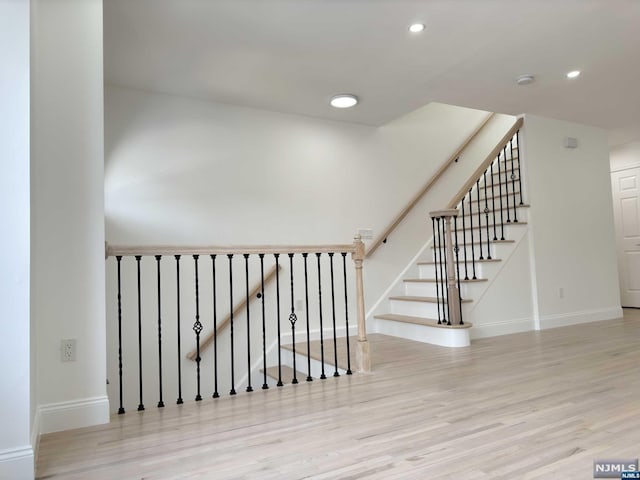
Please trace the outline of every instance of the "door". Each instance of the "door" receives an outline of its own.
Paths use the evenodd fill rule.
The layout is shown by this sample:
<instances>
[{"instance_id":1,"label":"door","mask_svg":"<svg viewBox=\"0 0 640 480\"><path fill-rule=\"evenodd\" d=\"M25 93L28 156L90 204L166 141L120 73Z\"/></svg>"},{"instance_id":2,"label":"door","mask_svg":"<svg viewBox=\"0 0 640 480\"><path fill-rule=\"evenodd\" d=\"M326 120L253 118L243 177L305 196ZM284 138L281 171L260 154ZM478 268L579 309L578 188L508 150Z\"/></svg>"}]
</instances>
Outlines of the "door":
<instances>
[{"instance_id":1,"label":"door","mask_svg":"<svg viewBox=\"0 0 640 480\"><path fill-rule=\"evenodd\" d=\"M640 167L636 167L611 173L616 232L622 306L640 308Z\"/></svg>"}]
</instances>

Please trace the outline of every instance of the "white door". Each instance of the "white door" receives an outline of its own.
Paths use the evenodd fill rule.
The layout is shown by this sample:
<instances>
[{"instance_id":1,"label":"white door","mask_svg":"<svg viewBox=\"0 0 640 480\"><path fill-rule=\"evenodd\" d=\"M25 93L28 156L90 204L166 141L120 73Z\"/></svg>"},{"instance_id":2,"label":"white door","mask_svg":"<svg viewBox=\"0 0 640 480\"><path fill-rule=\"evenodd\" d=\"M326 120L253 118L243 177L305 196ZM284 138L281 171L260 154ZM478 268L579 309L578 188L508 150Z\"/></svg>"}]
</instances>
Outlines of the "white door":
<instances>
[{"instance_id":1,"label":"white door","mask_svg":"<svg viewBox=\"0 0 640 480\"><path fill-rule=\"evenodd\" d=\"M622 306L640 308L640 167L611 173L617 244Z\"/></svg>"}]
</instances>

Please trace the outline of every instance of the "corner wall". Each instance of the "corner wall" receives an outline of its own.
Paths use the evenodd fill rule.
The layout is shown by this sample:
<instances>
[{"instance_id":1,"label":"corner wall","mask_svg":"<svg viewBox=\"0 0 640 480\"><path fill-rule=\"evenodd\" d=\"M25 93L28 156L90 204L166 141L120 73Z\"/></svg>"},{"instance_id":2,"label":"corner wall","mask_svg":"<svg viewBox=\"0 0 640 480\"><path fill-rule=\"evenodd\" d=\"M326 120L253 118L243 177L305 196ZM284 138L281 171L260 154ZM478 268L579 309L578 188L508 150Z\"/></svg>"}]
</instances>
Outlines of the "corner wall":
<instances>
[{"instance_id":1,"label":"corner wall","mask_svg":"<svg viewBox=\"0 0 640 480\"><path fill-rule=\"evenodd\" d=\"M600 129L526 114L524 126L524 161L526 165L526 189L531 206L530 211L532 254L535 275L534 296L540 329L620 317L622 313L620 305L611 190L609 170L609 152L606 133ZM574 149L563 148L563 139L568 136L577 138L578 147Z\"/></svg>"},{"instance_id":2,"label":"corner wall","mask_svg":"<svg viewBox=\"0 0 640 480\"><path fill-rule=\"evenodd\" d=\"M32 479L34 472L34 456L30 438L30 425L32 420L31 397L30 309L29 304L29 210L30 206L29 191L29 123L30 119L29 80L29 25L30 17L28 0L0 0L0 97L0 164L2 172L0 176L0 223L3 233L0 237L0 301L2 308L0 323L0 337L3 343L0 353L0 382L2 389L0 400L0 480L19 480Z\"/></svg>"},{"instance_id":3,"label":"corner wall","mask_svg":"<svg viewBox=\"0 0 640 480\"><path fill-rule=\"evenodd\" d=\"M32 88L31 231L31 312L35 329L38 356L37 375L37 422L42 433L103 423L109 420L105 381L105 354L103 144L102 0L37 0L32 3ZM76 362L61 362L60 343L61 339L77 339Z\"/></svg>"}]
</instances>

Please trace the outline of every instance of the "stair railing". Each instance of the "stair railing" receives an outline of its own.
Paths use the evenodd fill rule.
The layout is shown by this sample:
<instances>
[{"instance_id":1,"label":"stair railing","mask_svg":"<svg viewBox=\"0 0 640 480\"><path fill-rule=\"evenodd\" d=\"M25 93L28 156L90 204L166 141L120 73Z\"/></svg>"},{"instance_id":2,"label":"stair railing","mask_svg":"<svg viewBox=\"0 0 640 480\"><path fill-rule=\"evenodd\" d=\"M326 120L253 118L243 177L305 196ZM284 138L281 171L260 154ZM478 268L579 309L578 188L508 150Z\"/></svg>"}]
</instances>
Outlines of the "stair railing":
<instances>
[{"instance_id":1,"label":"stair railing","mask_svg":"<svg viewBox=\"0 0 640 480\"><path fill-rule=\"evenodd\" d=\"M346 349L346 374L352 374L349 316L349 292L346 256L350 253L354 264L355 299L357 332L356 355L356 371L366 373L372 368L365 321L363 279L364 244L358 234L351 244L304 246L192 247L168 246L106 246L106 257L114 257L116 262L117 302L116 318L107 319L117 324L117 347L119 414L125 413L123 376L137 380L138 411L144 410L145 363L157 366L158 408L164 407L164 388L169 382L163 376L163 366L170 362L163 355L168 343L162 336L169 324L178 334L171 350L177 352L176 379L170 381L176 386L177 404L183 403L183 372L181 345L182 314L181 299L185 298L180 267L186 259L193 262L192 298L194 315L192 328L195 339L195 400L202 401L201 368L212 368L208 378L213 377L212 398L220 397L218 375L223 367L230 375L230 395L236 395L238 354L233 349L242 343L246 356L246 392L253 391L251 372L256 366L252 361L251 330L255 328L261 331L261 362L263 377L262 389L268 389L266 336L277 337L278 387L283 386L281 353L282 327L288 323L292 342L293 377L290 383L298 383L296 365L296 331L298 316L296 307L304 299L304 315L306 339L306 352L307 362L306 381L313 381L311 365L311 315L319 322L321 369L320 379L325 379L325 333L330 332L333 344L334 376L339 376L338 341L344 342ZM217 286L228 279L228 292L229 356L225 359L219 358L220 327L218 316L221 301ZM202 287L204 260L208 260L207 286L211 289L211 307L206 316L202 315ZM143 311L142 286L153 284L153 326L150 331L149 314ZM157 338L157 356L151 362L143 358L143 339L151 334ZM204 341L213 343L212 361L203 366L201 356L205 326L213 331ZM137 348L124 348L132 343L123 341L123 322L130 322L137 333ZM265 307L265 281L269 275L275 277L275 291L269 301L269 314ZM174 311L168 313L163 310L168 288L175 289ZM249 290L251 259L253 268L259 268L259 287ZM233 297L244 296L244 322L238 325L239 312ZM175 280L170 287L163 280L166 269L175 268ZM141 264L145 258L147 267L154 268L154 278L143 278ZM234 289L234 274L241 279L244 287L239 295ZM274 267L265 275L265 258L274 259ZM123 266L133 273L133 279L125 279L122 274ZM260 304L257 315L250 306L256 296ZM127 319L122 307L125 296L129 306ZM236 338L240 326L244 331L246 339ZM137 367L135 372L124 368L130 363ZM288 275L281 275L281 267L289 267ZM345 333L343 339L336 333L343 328ZM239 273L233 265L237 263L242 265ZM304 269L303 281L296 277ZM305 294L300 299L295 287ZM149 303L144 303L145 310L149 310ZM310 300L317 293L317 300ZM310 286L318 292L309 291Z\"/></svg>"},{"instance_id":2,"label":"stair railing","mask_svg":"<svg viewBox=\"0 0 640 480\"><path fill-rule=\"evenodd\" d=\"M521 117L514 124L451 201L446 209L430 212L433 232L433 260L436 276L436 289L438 312L438 324L453 325L463 325L461 302L461 280L466 282L477 280L477 262L492 259L492 245L505 240L505 224L518 223L517 208L524 205L522 193L522 180L520 160L520 131L523 121ZM459 222L462 228L458 229Z\"/></svg>"}]
</instances>

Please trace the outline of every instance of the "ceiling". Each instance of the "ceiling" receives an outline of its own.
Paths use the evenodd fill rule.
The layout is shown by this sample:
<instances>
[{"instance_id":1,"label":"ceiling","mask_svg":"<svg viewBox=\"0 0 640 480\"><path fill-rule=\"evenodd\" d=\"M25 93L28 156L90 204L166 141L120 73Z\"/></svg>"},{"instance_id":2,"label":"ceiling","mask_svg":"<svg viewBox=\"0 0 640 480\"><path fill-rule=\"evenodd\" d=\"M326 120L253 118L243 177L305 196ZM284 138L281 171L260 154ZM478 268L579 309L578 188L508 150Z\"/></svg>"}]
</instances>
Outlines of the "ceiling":
<instances>
[{"instance_id":1,"label":"ceiling","mask_svg":"<svg viewBox=\"0 0 640 480\"><path fill-rule=\"evenodd\" d=\"M378 126L433 101L511 114L528 113L606 128L612 146L640 139L640 0L104 0L105 79L108 84L303 115ZM347 92L356 94L362 101L352 110L335 110L327 104L332 95ZM537 80L529 86L516 86L515 79L521 74L534 74ZM407 28L413 22L424 22L428 28L420 34L411 34ZM583 74L569 81L564 74L578 68Z\"/></svg>"}]
</instances>

